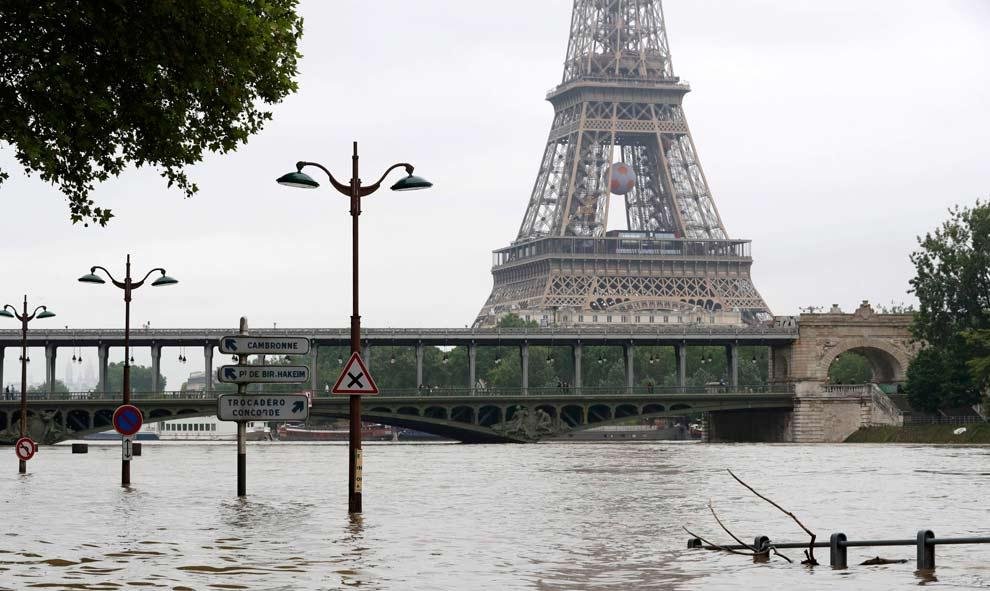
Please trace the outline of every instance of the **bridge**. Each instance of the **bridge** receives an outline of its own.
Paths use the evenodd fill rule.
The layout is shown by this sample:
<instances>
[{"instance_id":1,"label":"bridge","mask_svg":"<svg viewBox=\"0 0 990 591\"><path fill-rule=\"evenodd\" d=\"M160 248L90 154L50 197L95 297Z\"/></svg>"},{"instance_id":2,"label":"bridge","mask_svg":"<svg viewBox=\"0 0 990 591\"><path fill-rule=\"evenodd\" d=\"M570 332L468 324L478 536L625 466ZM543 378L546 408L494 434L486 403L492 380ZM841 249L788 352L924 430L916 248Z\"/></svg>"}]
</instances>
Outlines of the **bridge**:
<instances>
[{"instance_id":1,"label":"bridge","mask_svg":"<svg viewBox=\"0 0 990 591\"><path fill-rule=\"evenodd\" d=\"M660 325L648 327L638 326L567 327L500 329L362 329L365 360L370 362L376 347L415 347L417 386L423 386L423 360L425 347L464 346L468 349L469 374L463 388L476 389L476 354L478 347L518 350L522 371L522 391L529 390L529 346L570 347L574 367L573 386L580 392L583 346L611 346L623 348L628 389L635 387L632 355L636 346L673 347L678 359L678 386L686 388L686 349L693 346L725 346L730 385L738 386L739 346L786 347L798 340L797 324L793 322L781 322L774 325L746 326ZM110 349L123 347L124 331L111 329L81 330L59 329L55 330L33 329L28 335L28 347L45 348L46 385L53 384L59 348L96 348L99 362L99 392L108 393L107 370ZM213 390L214 356L220 337L237 333L236 329L140 329L131 329L130 344L132 348L148 348L151 353L152 374L157 381L163 348L202 348L207 390ZM349 347L349 329L284 329L252 330L254 336L295 336L309 338L311 342L310 364L313 381L309 389L318 390L316 366L320 347ZM2 363L6 348L20 348L21 332L14 330L0 330L0 384L3 384ZM157 383L151 389L158 392Z\"/></svg>"},{"instance_id":2,"label":"bridge","mask_svg":"<svg viewBox=\"0 0 990 591\"><path fill-rule=\"evenodd\" d=\"M828 384L828 369L837 358L849 352L863 355L873 368L875 383L900 383L918 346L910 337L911 314L877 314L866 301L854 313L844 313L836 307L826 313L777 318L771 323L748 326L707 325L703 323L601 325L576 327L431 329L427 328L367 329L361 332L365 359L371 362L377 348L414 347L417 389L391 392L366 404L366 420L423 430L467 441L535 441L574 430L628 419L704 413L713 439L814 442L842 440L863 423L897 424L898 412L874 385L843 387ZM155 382L142 401L151 420L166 420L177 415L198 416L214 413L213 359L220 337L237 332L233 329L139 329L131 330L131 346L149 348ZM28 333L28 346L44 348L47 391L54 382L59 348L97 348L99 363L99 386L79 400L31 401L43 436L51 424L68 432L38 438L65 438L69 432L84 434L110 425L106 412L120 395L109 392L107 371L110 349L124 346L122 329L39 330ZM206 399L184 398L161 391L157 379L164 347L203 348ZM442 393L424 392L424 351L426 347L466 347L468 367L463 384L447 384ZM530 346L569 348L573 375L565 389L530 388ZM671 347L675 355L675 388L646 391L636 380L634 353L637 347ZM582 354L586 346L621 347L625 384L596 389L582 383ZM482 347L504 350L519 361L521 374L519 388L496 392L482 387L477 380L477 352ZM686 380L689 347L724 347L726 373L725 388L689 387ZM349 346L349 330L304 328L251 331L258 336L300 336L311 339L312 391L320 392L316 369L321 348ZM768 384L747 387L739 383L740 346L766 347ZM316 416L345 418L342 401L318 398L313 409ZM20 346L20 331L2 330L0 334L0 384L5 350ZM11 425L10 403L0 403L9 415L0 414L0 432Z\"/></svg>"},{"instance_id":3,"label":"bridge","mask_svg":"<svg viewBox=\"0 0 990 591\"><path fill-rule=\"evenodd\" d=\"M366 421L414 429L469 443L531 443L594 427L617 424L634 419L647 419L732 411L737 412L769 411L779 416L792 410L794 399L793 386L779 385L737 388L713 387L701 389L679 388L587 389L578 394L571 388L530 389L504 389L481 392L462 389L392 391L366 398L362 418ZM50 444L112 429L111 419L113 411L120 403L119 394L85 393L31 393L28 403L28 433L39 442ZM216 392L133 393L133 403L140 407L148 422L217 415ZM19 434L19 400L0 401L0 442L12 443ZM348 418L348 397L315 397L310 416L341 419ZM783 441L784 424L779 424L777 440Z\"/></svg>"}]
</instances>

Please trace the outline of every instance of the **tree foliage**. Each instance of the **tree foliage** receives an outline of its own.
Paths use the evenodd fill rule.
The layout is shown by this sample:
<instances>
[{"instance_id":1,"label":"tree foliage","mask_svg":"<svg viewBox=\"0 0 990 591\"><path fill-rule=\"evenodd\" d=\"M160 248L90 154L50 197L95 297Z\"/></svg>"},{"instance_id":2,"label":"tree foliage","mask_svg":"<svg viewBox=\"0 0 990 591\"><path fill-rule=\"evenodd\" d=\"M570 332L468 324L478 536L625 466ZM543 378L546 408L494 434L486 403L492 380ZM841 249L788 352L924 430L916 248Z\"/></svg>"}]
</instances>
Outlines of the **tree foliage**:
<instances>
[{"instance_id":1,"label":"tree foliage","mask_svg":"<svg viewBox=\"0 0 990 591\"><path fill-rule=\"evenodd\" d=\"M138 365L131 365L130 370L130 383L132 392L149 392L153 391L152 368ZM108 390L111 392L121 392L123 387L123 363L112 362L108 364L107 374ZM159 374L159 390L166 390L166 379L163 375Z\"/></svg>"},{"instance_id":2,"label":"tree foliage","mask_svg":"<svg viewBox=\"0 0 990 591\"><path fill-rule=\"evenodd\" d=\"M302 19L294 13L297 0L45 0L6 3L0 14L0 141L11 145L23 170L57 186L68 198L72 223L89 220L105 225L113 214L90 199L94 184L119 175L128 164L158 166L163 177L190 197L199 189L186 175L185 167L200 162L205 152L229 153L262 128L272 114L263 107L278 102L296 89L297 43L301 35ZM0 182L10 174L0 169Z\"/></svg>"},{"instance_id":3,"label":"tree foliage","mask_svg":"<svg viewBox=\"0 0 990 591\"><path fill-rule=\"evenodd\" d=\"M866 357L856 352L848 351L837 357L829 368L828 374L830 382L834 384L865 384L872 380L874 373L872 365Z\"/></svg>"},{"instance_id":4,"label":"tree foliage","mask_svg":"<svg viewBox=\"0 0 990 591\"><path fill-rule=\"evenodd\" d=\"M981 385L985 385L988 364L981 363L978 358L987 356L988 352L979 335L990 327L990 206L978 201L973 208L955 208L949 211L949 217L939 228L919 239L919 250L910 255L917 275L909 282L920 304L912 326L912 333L925 347L908 368L907 388L912 405L929 410L972 404L979 400Z\"/></svg>"}]
</instances>

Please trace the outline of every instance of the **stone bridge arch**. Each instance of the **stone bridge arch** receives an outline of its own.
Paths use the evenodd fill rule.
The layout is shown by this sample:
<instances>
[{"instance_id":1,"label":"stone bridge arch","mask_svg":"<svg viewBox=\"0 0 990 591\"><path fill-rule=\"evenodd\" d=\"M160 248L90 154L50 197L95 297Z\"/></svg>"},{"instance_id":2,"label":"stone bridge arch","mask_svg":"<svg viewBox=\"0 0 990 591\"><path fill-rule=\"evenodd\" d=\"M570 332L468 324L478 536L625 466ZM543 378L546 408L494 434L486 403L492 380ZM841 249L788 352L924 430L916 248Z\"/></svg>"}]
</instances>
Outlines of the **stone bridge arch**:
<instances>
[{"instance_id":1,"label":"stone bridge arch","mask_svg":"<svg viewBox=\"0 0 990 591\"><path fill-rule=\"evenodd\" d=\"M772 371L775 381L800 382L826 382L831 364L843 353L851 352L863 355L873 367L875 383L894 383L903 381L909 364L917 352L919 346L913 340L910 329L914 314L879 314L865 300L854 313L843 313L836 305L827 313L802 314L799 319L799 337L793 344L775 350L772 357L774 364Z\"/></svg>"},{"instance_id":2,"label":"stone bridge arch","mask_svg":"<svg viewBox=\"0 0 990 591\"><path fill-rule=\"evenodd\" d=\"M897 383L905 380L907 367L914 356L884 340L868 338L842 339L840 344L824 356L821 365L824 369L824 373L820 377L821 381L825 381L828 377L831 366L839 357L846 353L853 353L861 355L870 363L873 371L873 382L880 383Z\"/></svg>"}]
</instances>

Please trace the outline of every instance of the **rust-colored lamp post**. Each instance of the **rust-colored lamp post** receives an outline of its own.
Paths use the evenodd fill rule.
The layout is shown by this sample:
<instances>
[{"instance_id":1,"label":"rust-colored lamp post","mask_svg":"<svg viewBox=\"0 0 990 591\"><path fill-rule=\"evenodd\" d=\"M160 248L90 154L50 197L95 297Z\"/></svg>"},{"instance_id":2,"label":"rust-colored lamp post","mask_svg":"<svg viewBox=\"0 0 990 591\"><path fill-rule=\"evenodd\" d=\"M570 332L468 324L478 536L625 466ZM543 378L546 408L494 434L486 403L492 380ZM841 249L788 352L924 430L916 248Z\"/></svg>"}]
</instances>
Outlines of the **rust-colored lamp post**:
<instances>
[{"instance_id":1,"label":"rust-colored lamp post","mask_svg":"<svg viewBox=\"0 0 990 591\"><path fill-rule=\"evenodd\" d=\"M124 281L117 281L106 268L101 266L95 266L91 268L90 273L79 278L79 282L94 284L105 284L106 282L103 278L96 274L97 269L101 271L109 278L113 285L124 291L125 313L124 342L124 359L122 393L123 405L131 404L129 335L130 305L132 292L144 285L146 280L155 272L160 272L161 276L154 280L150 285L157 287L173 285L179 282L175 279L168 276L164 268L156 268L149 271L139 282L134 282L131 276L131 264L129 253L126 259L126 268ZM123 486L130 486L130 460L122 459L121 481Z\"/></svg>"},{"instance_id":2,"label":"rust-colored lamp post","mask_svg":"<svg viewBox=\"0 0 990 591\"><path fill-rule=\"evenodd\" d=\"M301 161L296 164L296 171L284 175L277 179L278 184L292 187L314 189L319 187L319 183L301 171L306 167L312 166L320 169L327 175L333 188L350 199L350 213L352 217L352 309L350 337L352 353L360 353L359 276L359 227L358 222L361 211L361 198L376 192L390 172L398 168L404 168L408 175L390 187L394 191L407 191L431 188L433 183L413 175L414 167L407 163L395 164L388 168L378 181L370 185L362 185L359 174L358 144L354 141L352 161L352 178L348 184L337 181L326 167L318 163ZM360 486L356 486L361 444L361 395L351 395L349 402L349 468L348 505L350 513L362 513L362 494Z\"/></svg>"},{"instance_id":3,"label":"rust-colored lamp post","mask_svg":"<svg viewBox=\"0 0 990 591\"><path fill-rule=\"evenodd\" d=\"M54 313L48 310L46 306L39 306L29 314L26 294L23 301L23 312L19 313L14 306L7 304L0 311L0 316L18 320L22 323L21 372L20 435L21 439L27 435L27 364L29 360L27 353L27 338L28 324L31 320L55 317ZM26 474L26 460L19 460L19 473ZM49 384L50 390L54 384Z\"/></svg>"}]
</instances>

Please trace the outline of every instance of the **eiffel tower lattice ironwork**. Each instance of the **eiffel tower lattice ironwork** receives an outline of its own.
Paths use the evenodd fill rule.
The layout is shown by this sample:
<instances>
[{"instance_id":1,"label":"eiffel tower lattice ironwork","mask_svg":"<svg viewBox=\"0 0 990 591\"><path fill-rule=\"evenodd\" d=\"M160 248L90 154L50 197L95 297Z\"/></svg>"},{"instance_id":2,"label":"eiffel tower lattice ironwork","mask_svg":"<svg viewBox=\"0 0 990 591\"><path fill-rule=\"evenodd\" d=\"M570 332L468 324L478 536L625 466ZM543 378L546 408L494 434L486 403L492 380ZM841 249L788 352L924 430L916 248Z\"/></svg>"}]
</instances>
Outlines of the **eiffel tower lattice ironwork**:
<instances>
[{"instance_id":1,"label":"eiffel tower lattice ironwork","mask_svg":"<svg viewBox=\"0 0 990 591\"><path fill-rule=\"evenodd\" d=\"M770 320L769 310L751 281L750 241L729 238L714 202L681 106L690 86L674 75L662 6L660 0L575 0L562 82L547 97L556 111L534 188L516 240L508 247L494 252L494 288L474 325L488 327L510 312L548 323L580 324L623 323L697 323L735 324ZM624 198L626 231L607 231L612 196Z\"/></svg>"}]
</instances>

